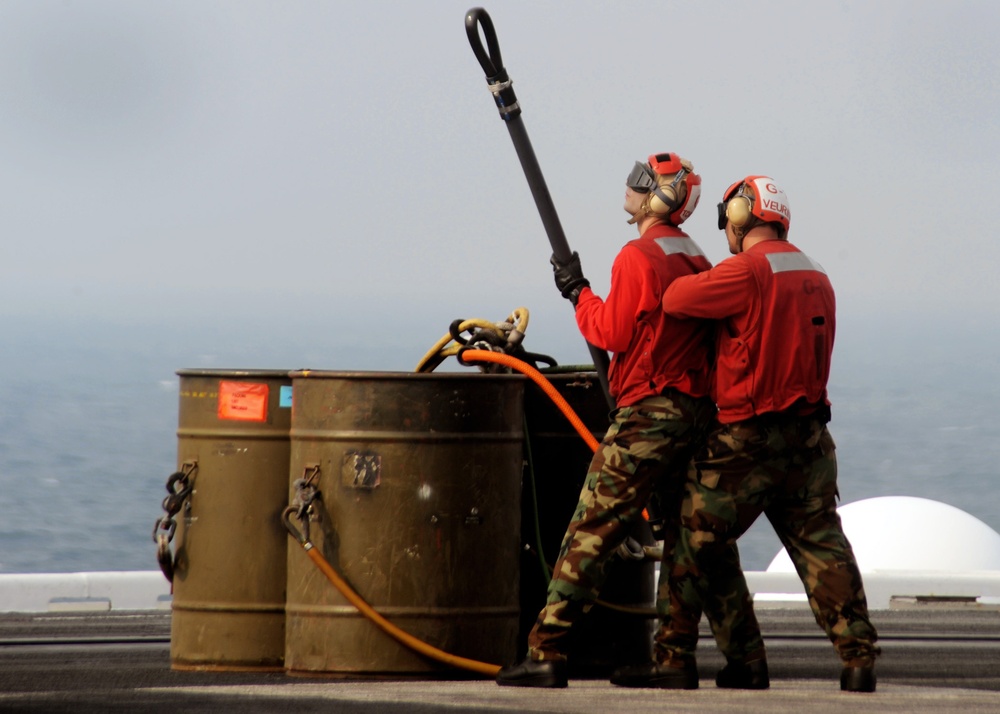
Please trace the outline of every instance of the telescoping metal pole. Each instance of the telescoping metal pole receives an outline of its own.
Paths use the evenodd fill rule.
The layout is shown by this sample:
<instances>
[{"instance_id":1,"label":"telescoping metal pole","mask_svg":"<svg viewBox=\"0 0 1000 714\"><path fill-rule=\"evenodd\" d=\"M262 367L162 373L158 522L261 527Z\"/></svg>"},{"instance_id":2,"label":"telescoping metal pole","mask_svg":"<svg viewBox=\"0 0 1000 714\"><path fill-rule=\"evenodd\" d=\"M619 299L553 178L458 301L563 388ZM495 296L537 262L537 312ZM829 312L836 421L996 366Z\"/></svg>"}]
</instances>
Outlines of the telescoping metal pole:
<instances>
[{"instance_id":1,"label":"telescoping metal pole","mask_svg":"<svg viewBox=\"0 0 1000 714\"><path fill-rule=\"evenodd\" d=\"M554 255L558 261L564 263L570 260L571 252L546 184L521 117L521 110L508 75L502 63L501 55L493 23L488 13L482 8L473 8L467 12L465 20L467 34L473 51L486 75L486 79L503 121L507 127L539 213ZM616 406L610 394L607 373L610 360L606 351L588 343L588 347L601 385L610 409ZM487 49L483 46L480 27L486 40Z\"/></svg>"}]
</instances>

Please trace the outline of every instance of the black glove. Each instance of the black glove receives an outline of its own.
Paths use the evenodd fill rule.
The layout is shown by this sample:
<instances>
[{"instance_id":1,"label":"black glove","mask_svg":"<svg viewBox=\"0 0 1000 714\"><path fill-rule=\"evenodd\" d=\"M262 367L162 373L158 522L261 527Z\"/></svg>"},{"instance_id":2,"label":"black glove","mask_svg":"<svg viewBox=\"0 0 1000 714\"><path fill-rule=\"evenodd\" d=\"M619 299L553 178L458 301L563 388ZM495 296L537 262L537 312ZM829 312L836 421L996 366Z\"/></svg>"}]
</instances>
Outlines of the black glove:
<instances>
[{"instance_id":1,"label":"black glove","mask_svg":"<svg viewBox=\"0 0 1000 714\"><path fill-rule=\"evenodd\" d=\"M576 306L580 292L585 287L589 287L590 283L583 275L578 253L574 251L567 263L560 263L554 254L549 261L553 267L555 283L561 294Z\"/></svg>"}]
</instances>

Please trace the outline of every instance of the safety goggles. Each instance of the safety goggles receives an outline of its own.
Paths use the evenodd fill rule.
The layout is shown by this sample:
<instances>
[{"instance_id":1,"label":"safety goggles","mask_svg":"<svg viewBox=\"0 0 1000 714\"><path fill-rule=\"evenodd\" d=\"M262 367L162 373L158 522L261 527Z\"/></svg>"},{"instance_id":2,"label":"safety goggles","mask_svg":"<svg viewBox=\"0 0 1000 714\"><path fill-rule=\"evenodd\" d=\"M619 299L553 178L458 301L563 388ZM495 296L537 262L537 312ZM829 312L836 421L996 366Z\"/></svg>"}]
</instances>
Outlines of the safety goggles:
<instances>
[{"instance_id":1,"label":"safety goggles","mask_svg":"<svg viewBox=\"0 0 1000 714\"><path fill-rule=\"evenodd\" d=\"M724 230L728 221L728 218L726 212L726 203L721 201L718 205L718 226L719 230Z\"/></svg>"},{"instance_id":2,"label":"safety goggles","mask_svg":"<svg viewBox=\"0 0 1000 714\"><path fill-rule=\"evenodd\" d=\"M636 161L634 166L627 178L626 184L629 188L638 193L648 193L656 184L656 179L654 173L647 163Z\"/></svg>"}]
</instances>

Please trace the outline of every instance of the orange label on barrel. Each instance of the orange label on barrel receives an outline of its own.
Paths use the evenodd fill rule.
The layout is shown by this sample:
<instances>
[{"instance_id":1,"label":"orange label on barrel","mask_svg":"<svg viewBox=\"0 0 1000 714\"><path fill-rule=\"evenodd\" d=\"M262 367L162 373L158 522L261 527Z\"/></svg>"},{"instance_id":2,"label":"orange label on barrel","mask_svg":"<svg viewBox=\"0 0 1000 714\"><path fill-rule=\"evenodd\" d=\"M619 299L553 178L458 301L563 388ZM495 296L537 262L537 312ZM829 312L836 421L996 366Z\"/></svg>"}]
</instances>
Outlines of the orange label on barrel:
<instances>
[{"instance_id":1,"label":"orange label on barrel","mask_svg":"<svg viewBox=\"0 0 1000 714\"><path fill-rule=\"evenodd\" d=\"M268 386L264 384L259 384L223 381L219 383L218 418L226 420L255 421L266 421L267 416Z\"/></svg>"}]
</instances>

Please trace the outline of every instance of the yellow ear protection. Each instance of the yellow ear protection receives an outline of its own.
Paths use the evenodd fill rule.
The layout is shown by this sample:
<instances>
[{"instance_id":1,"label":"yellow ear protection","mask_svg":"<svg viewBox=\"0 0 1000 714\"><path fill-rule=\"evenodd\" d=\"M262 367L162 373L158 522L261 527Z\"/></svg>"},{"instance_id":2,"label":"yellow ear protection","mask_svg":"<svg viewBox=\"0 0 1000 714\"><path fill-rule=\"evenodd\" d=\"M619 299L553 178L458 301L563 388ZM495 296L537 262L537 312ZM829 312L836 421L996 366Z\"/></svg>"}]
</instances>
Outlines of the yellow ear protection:
<instances>
[{"instance_id":1,"label":"yellow ear protection","mask_svg":"<svg viewBox=\"0 0 1000 714\"><path fill-rule=\"evenodd\" d=\"M740 228L746 225L749 221L751 217L751 210L754 200L750 197L741 193L729 201L726 207L726 215L728 219L735 227Z\"/></svg>"},{"instance_id":2,"label":"yellow ear protection","mask_svg":"<svg viewBox=\"0 0 1000 714\"><path fill-rule=\"evenodd\" d=\"M736 228L741 228L749 222L752 215L752 209L754 201L754 194L752 188L743 183L735 195L724 204L720 204L719 226L720 230L724 229L727 219Z\"/></svg>"},{"instance_id":3,"label":"yellow ear protection","mask_svg":"<svg viewBox=\"0 0 1000 714\"><path fill-rule=\"evenodd\" d=\"M684 178L693 169L687 161L682 161L681 169L677 171L673 180L668 185L660 187L658 182L653 187L647 200L647 207L650 212L661 215L670 214L677 210L683 203L685 196L681 195Z\"/></svg>"}]
</instances>

